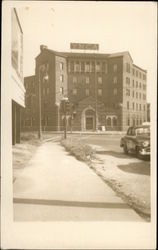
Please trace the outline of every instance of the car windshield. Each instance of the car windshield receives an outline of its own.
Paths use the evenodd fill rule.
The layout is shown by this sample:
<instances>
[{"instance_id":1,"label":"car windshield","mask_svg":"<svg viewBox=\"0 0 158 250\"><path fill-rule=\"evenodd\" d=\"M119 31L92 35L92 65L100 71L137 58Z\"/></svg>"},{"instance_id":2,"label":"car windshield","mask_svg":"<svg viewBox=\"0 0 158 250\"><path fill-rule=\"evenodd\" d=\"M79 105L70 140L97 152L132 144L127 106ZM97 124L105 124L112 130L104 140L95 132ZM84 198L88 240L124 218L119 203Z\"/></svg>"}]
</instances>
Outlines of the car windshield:
<instances>
[{"instance_id":1,"label":"car windshield","mask_svg":"<svg viewBox=\"0 0 158 250\"><path fill-rule=\"evenodd\" d=\"M135 133L136 131L136 135L140 135L145 134L146 135L150 135L150 127L139 127L141 128L136 128Z\"/></svg>"}]
</instances>

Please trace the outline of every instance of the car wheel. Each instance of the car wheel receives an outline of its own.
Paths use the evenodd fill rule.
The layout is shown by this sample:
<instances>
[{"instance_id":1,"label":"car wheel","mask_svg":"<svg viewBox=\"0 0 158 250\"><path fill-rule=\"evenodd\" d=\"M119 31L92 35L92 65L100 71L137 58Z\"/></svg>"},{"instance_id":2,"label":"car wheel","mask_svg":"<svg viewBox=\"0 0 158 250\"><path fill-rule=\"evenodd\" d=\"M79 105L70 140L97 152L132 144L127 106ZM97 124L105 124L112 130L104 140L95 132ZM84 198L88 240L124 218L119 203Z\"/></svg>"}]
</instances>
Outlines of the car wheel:
<instances>
[{"instance_id":1,"label":"car wheel","mask_svg":"<svg viewBox=\"0 0 158 250\"><path fill-rule=\"evenodd\" d=\"M123 149L125 154L128 154L128 151L127 146L128 145L124 144Z\"/></svg>"}]
</instances>

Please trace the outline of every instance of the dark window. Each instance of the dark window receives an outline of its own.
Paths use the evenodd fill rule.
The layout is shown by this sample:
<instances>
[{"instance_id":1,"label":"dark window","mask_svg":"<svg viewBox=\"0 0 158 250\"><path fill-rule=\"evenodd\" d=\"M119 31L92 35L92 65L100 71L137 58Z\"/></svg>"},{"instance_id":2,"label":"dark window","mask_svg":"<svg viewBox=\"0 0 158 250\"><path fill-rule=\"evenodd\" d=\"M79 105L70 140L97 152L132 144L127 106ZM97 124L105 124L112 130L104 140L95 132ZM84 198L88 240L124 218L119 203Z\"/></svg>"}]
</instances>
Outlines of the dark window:
<instances>
[{"instance_id":1,"label":"dark window","mask_svg":"<svg viewBox=\"0 0 158 250\"><path fill-rule=\"evenodd\" d=\"M129 109L129 101L127 101L127 109Z\"/></svg>"},{"instance_id":2,"label":"dark window","mask_svg":"<svg viewBox=\"0 0 158 250\"><path fill-rule=\"evenodd\" d=\"M111 126L111 118L109 116L106 121L107 125L107 126Z\"/></svg>"}]
</instances>

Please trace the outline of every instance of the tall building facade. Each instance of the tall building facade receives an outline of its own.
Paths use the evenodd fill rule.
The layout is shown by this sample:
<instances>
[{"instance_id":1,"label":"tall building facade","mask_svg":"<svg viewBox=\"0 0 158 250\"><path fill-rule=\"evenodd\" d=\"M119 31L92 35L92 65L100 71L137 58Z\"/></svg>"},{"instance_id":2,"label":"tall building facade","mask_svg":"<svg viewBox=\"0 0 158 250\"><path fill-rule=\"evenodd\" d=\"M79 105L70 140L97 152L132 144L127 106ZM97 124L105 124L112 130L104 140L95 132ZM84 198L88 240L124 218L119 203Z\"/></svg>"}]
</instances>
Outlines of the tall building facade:
<instances>
[{"instance_id":1,"label":"tall building facade","mask_svg":"<svg viewBox=\"0 0 158 250\"><path fill-rule=\"evenodd\" d=\"M35 113L38 113L39 90L38 89L40 83L41 95L42 121L43 129L50 130L62 130L63 126L63 114L60 105L61 101L64 96L68 97L72 107L73 116L70 114L68 118L68 126L77 131L81 131L101 129L110 130L125 130L131 125L139 125L147 120L146 82L147 72L134 64L129 52L115 53L116 54L86 53L58 52L51 50L44 46L41 46L41 52L36 58L36 67L35 76L25 78L25 85L29 98L32 92L28 86L31 79L35 79L35 97L37 106L32 104L31 106L35 109ZM31 108L29 113L35 120L35 115L33 115L33 109ZM26 105L26 111L29 105ZM26 114L24 121L28 116ZM36 120L38 126L38 117Z\"/></svg>"},{"instance_id":2,"label":"tall building facade","mask_svg":"<svg viewBox=\"0 0 158 250\"><path fill-rule=\"evenodd\" d=\"M19 20L17 12L15 8L12 8L11 13L11 86L12 92L11 96L12 106L12 144L20 143L21 120L21 112L22 110L25 106L25 91L23 77L23 34L21 26Z\"/></svg>"}]
</instances>

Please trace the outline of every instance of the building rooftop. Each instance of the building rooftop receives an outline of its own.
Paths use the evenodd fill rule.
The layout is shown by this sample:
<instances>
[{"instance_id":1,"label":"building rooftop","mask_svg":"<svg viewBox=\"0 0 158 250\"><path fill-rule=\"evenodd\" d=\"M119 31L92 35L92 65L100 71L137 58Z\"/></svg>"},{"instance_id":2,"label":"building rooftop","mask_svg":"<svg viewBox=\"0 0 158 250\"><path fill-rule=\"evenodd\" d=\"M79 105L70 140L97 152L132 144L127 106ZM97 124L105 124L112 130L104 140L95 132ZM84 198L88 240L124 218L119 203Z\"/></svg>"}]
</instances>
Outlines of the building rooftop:
<instances>
[{"instance_id":1,"label":"building rooftop","mask_svg":"<svg viewBox=\"0 0 158 250\"><path fill-rule=\"evenodd\" d=\"M74 58L79 57L77 58L85 57L85 56L89 58L112 58L124 56L128 55L131 59L131 60L133 64L133 60L129 52L127 51L119 52L110 54L104 53L99 53L95 52L91 53L81 52L61 52L50 49L47 48L49 47L42 45L39 47L41 48L41 52L44 51L44 50L56 55L61 56L66 58L71 57L76 57ZM141 70L145 72L147 72L147 71L141 68L134 64L132 65L135 67L136 67ZM36 58L37 58L41 55L39 54Z\"/></svg>"}]
</instances>

